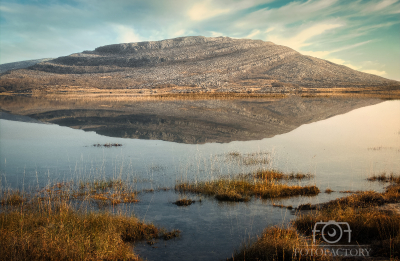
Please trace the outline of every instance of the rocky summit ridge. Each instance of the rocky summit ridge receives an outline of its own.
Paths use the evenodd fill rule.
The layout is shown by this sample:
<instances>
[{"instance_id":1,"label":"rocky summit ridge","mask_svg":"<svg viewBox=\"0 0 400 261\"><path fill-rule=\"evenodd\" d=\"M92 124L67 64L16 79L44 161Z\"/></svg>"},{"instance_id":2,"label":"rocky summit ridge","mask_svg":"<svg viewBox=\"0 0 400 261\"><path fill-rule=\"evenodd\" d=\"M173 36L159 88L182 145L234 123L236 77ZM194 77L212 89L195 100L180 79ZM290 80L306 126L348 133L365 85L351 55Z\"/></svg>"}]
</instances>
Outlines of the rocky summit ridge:
<instances>
[{"instance_id":1,"label":"rocky summit ridge","mask_svg":"<svg viewBox=\"0 0 400 261\"><path fill-rule=\"evenodd\" d=\"M38 63L25 69L9 71L0 75L0 87L3 91L31 89L44 87L49 88L60 85L102 88L135 89L152 89L182 86L194 88L199 90L236 91L256 90L260 92L275 88L317 87L322 88L347 87L372 87L400 85L397 81L390 80L374 75L357 71L325 60L303 55L291 48L260 40L240 39L235 39L227 37L213 37L192 36L156 41L116 44L99 47L92 51L86 51Z\"/></svg>"}]
</instances>

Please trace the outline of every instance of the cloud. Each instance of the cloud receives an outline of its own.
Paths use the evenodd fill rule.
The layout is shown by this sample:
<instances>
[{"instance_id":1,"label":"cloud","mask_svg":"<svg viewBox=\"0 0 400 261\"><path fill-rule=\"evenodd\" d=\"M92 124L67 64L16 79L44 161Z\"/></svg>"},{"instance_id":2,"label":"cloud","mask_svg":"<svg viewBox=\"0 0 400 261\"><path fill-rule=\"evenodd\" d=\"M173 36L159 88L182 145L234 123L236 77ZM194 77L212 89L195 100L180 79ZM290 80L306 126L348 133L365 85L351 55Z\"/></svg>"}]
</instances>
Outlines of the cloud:
<instances>
[{"instance_id":1,"label":"cloud","mask_svg":"<svg viewBox=\"0 0 400 261\"><path fill-rule=\"evenodd\" d=\"M397 0L383 0L376 4L375 3L370 5L366 7L365 11L370 12L375 12L384 9L393 4L397 2Z\"/></svg>"},{"instance_id":2,"label":"cloud","mask_svg":"<svg viewBox=\"0 0 400 261\"><path fill-rule=\"evenodd\" d=\"M182 29L177 31L173 34L174 37L183 36L185 35L185 31L186 30Z\"/></svg>"},{"instance_id":3,"label":"cloud","mask_svg":"<svg viewBox=\"0 0 400 261\"><path fill-rule=\"evenodd\" d=\"M350 45L345 46L335 49L329 52L331 53L338 52L350 49L355 48L368 43L372 42L372 40L368 40L366 41Z\"/></svg>"},{"instance_id":4,"label":"cloud","mask_svg":"<svg viewBox=\"0 0 400 261\"><path fill-rule=\"evenodd\" d=\"M337 10L334 6L338 0L309 0L305 2L297 1L290 2L290 3L278 8L271 8L267 7L250 13L245 17L235 22L236 26L239 28L254 27L255 23L259 28L262 26L266 27L283 26L299 22L303 23L317 20L321 20L321 17L326 17Z\"/></svg>"},{"instance_id":5,"label":"cloud","mask_svg":"<svg viewBox=\"0 0 400 261\"><path fill-rule=\"evenodd\" d=\"M0 6L0 11L3 12L13 13L16 11L10 8L5 6L4 6Z\"/></svg>"},{"instance_id":6,"label":"cloud","mask_svg":"<svg viewBox=\"0 0 400 261\"><path fill-rule=\"evenodd\" d=\"M210 32L212 37L224 36L223 35L223 33L212 31Z\"/></svg>"},{"instance_id":7,"label":"cloud","mask_svg":"<svg viewBox=\"0 0 400 261\"><path fill-rule=\"evenodd\" d=\"M354 70L360 70L361 67L350 64L349 62L342 59L336 58L327 58L325 59L329 61L337 64L346 66Z\"/></svg>"},{"instance_id":8,"label":"cloud","mask_svg":"<svg viewBox=\"0 0 400 261\"><path fill-rule=\"evenodd\" d=\"M346 61L342 59L336 58L329 58L331 59L326 59L334 63L342 65L346 63Z\"/></svg>"},{"instance_id":9,"label":"cloud","mask_svg":"<svg viewBox=\"0 0 400 261\"><path fill-rule=\"evenodd\" d=\"M118 34L118 41L122 43L138 42L141 41L141 37L135 33L134 29L130 27L123 25L111 25Z\"/></svg>"},{"instance_id":10,"label":"cloud","mask_svg":"<svg viewBox=\"0 0 400 261\"><path fill-rule=\"evenodd\" d=\"M371 42L371 40L367 40L369 41L366 41L346 46L332 50L316 51L300 51L303 55L307 55L327 60L337 64L344 65L352 69L356 70L360 70L365 64L365 62L363 66L356 66L352 64L349 63L349 62L339 58L337 58L330 56L331 54L342 51L357 47L365 44Z\"/></svg>"},{"instance_id":11,"label":"cloud","mask_svg":"<svg viewBox=\"0 0 400 261\"><path fill-rule=\"evenodd\" d=\"M203 2L195 4L188 12L188 14L191 20L198 21L204 20L218 15L223 14L230 12L229 8L222 9L216 8L216 7L212 5L212 1L210 0L204 0Z\"/></svg>"},{"instance_id":12,"label":"cloud","mask_svg":"<svg viewBox=\"0 0 400 261\"><path fill-rule=\"evenodd\" d=\"M274 29L275 31L275 27L273 26L269 27L266 31L265 29L265 33L268 33L273 31Z\"/></svg>"},{"instance_id":13,"label":"cloud","mask_svg":"<svg viewBox=\"0 0 400 261\"><path fill-rule=\"evenodd\" d=\"M379 70L373 69L362 69L365 67L369 67L373 66L377 67L381 67L383 65L369 61L367 61L363 62L361 66L356 66L352 64L349 63L349 62L342 59L334 58L327 58L326 60L330 61L334 63L346 66L352 69L367 73L376 75L381 76L387 75L386 71Z\"/></svg>"},{"instance_id":14,"label":"cloud","mask_svg":"<svg viewBox=\"0 0 400 261\"><path fill-rule=\"evenodd\" d=\"M260 30L256 29L254 29L250 34L244 37L245 38L252 38L260 33Z\"/></svg>"},{"instance_id":15,"label":"cloud","mask_svg":"<svg viewBox=\"0 0 400 261\"><path fill-rule=\"evenodd\" d=\"M194 21L201 21L221 15L225 15L234 13L243 10L251 8L261 4L266 4L275 0L204 0L200 1L194 0L186 2L194 3L187 13L190 19Z\"/></svg>"},{"instance_id":16,"label":"cloud","mask_svg":"<svg viewBox=\"0 0 400 261\"><path fill-rule=\"evenodd\" d=\"M267 40L279 44L288 46L296 50L300 51L301 47L312 45L307 41L315 36L319 35L329 30L342 26L342 24L337 23L335 24L322 22L322 23L315 24L301 31L292 37L286 38L278 34L271 34L267 36Z\"/></svg>"},{"instance_id":17,"label":"cloud","mask_svg":"<svg viewBox=\"0 0 400 261\"><path fill-rule=\"evenodd\" d=\"M322 58L330 54L332 52L328 51L302 51L300 52L304 55L307 55L319 58Z\"/></svg>"},{"instance_id":18,"label":"cloud","mask_svg":"<svg viewBox=\"0 0 400 261\"><path fill-rule=\"evenodd\" d=\"M385 71L380 71L371 69L369 70L362 70L362 72L363 72L376 75L381 76L383 76L387 74Z\"/></svg>"}]
</instances>

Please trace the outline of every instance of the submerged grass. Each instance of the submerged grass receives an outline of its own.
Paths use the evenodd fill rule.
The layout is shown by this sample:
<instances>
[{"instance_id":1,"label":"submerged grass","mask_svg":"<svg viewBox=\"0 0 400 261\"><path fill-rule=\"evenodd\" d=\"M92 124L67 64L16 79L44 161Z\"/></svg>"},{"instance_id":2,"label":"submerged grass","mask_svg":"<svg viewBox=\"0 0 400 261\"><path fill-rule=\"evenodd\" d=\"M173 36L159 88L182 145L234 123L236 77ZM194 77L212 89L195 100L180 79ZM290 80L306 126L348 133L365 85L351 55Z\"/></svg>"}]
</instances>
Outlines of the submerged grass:
<instances>
[{"instance_id":1,"label":"submerged grass","mask_svg":"<svg viewBox=\"0 0 400 261\"><path fill-rule=\"evenodd\" d=\"M179 236L179 230L168 231L158 228L154 225L145 223L132 216L125 215L121 213L113 214L105 209L89 208L77 210L77 201L81 202L92 203L92 197L99 197L98 190L103 190L103 193L116 193L124 182L110 181L106 183L93 182L85 183L84 187L74 189L72 183L58 183L35 192L22 194L17 191L4 191L0 200L3 206L0 212L0 260L141 260L134 252L131 243L140 240L162 239L167 240ZM88 194L76 195L82 191ZM116 192L111 190L117 187Z\"/></svg>"},{"instance_id":2,"label":"submerged grass","mask_svg":"<svg viewBox=\"0 0 400 261\"><path fill-rule=\"evenodd\" d=\"M286 174L280 171L276 170L261 170L257 172L256 172L255 176L260 179L271 180L295 180L310 179L314 177L314 175L307 173L308 174L300 173L294 173Z\"/></svg>"},{"instance_id":3,"label":"submerged grass","mask_svg":"<svg viewBox=\"0 0 400 261\"><path fill-rule=\"evenodd\" d=\"M204 194L210 196L214 196L217 200L224 201L249 201L251 196L258 196L265 199L272 198L280 198L304 195L317 195L320 191L315 185L311 186L303 186L282 184L275 181L278 180L287 180L292 179L291 176L296 177L296 174L287 175L279 172L279 178L273 178L260 175L261 171L256 173L257 174L251 175L238 176L231 179L223 178L213 181L179 183L175 186L175 190L182 192L187 192ZM268 174L273 172L263 172Z\"/></svg>"},{"instance_id":4,"label":"submerged grass","mask_svg":"<svg viewBox=\"0 0 400 261\"><path fill-rule=\"evenodd\" d=\"M234 160L238 162L243 165L249 166L250 165L262 165L270 163L270 154L266 152L251 153L243 154L240 153L236 151L233 151L227 154L226 155L228 160Z\"/></svg>"},{"instance_id":5,"label":"submerged grass","mask_svg":"<svg viewBox=\"0 0 400 261\"><path fill-rule=\"evenodd\" d=\"M399 184L400 184L400 175L397 175L393 173L388 174L384 172L383 173L376 175L370 176L372 177L367 178L368 181L372 181L389 182L393 182Z\"/></svg>"},{"instance_id":6,"label":"submerged grass","mask_svg":"<svg viewBox=\"0 0 400 261\"><path fill-rule=\"evenodd\" d=\"M38 191L37 196L43 200L48 200L52 201L59 200L67 200L84 201L97 204L99 206L117 205L123 203L133 203L138 202L137 196L138 192L131 186L130 186L125 182L115 179L104 179L106 180L81 181L76 184L73 182L63 182L48 186ZM3 195L4 199L10 198Z\"/></svg>"}]
</instances>

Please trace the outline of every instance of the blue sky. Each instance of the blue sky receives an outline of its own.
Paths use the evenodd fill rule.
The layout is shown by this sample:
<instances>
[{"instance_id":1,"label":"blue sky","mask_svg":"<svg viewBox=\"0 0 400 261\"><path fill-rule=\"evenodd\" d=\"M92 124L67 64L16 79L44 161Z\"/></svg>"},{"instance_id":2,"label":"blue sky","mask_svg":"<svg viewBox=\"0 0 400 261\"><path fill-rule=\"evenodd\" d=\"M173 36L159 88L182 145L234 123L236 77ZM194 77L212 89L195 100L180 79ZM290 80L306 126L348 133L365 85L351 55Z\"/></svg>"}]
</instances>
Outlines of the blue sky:
<instances>
[{"instance_id":1,"label":"blue sky","mask_svg":"<svg viewBox=\"0 0 400 261\"><path fill-rule=\"evenodd\" d=\"M99 46L117 43L167 39L182 36L195 35L258 39L288 46L302 53L348 66L354 69L382 76L386 78L400 80L400 0L355 1L325 0L292 1L270 0L93 0L0 0L0 63L42 58L53 58L87 50L92 50Z\"/></svg>"}]
</instances>

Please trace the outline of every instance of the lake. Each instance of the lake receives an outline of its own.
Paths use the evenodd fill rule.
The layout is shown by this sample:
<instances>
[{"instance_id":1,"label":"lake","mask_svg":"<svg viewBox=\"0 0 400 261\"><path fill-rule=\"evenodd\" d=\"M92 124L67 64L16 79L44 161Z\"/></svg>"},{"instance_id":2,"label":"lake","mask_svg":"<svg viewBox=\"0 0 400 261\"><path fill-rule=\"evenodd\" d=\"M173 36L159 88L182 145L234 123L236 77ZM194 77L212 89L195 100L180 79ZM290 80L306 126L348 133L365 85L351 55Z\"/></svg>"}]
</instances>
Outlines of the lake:
<instances>
[{"instance_id":1,"label":"lake","mask_svg":"<svg viewBox=\"0 0 400 261\"><path fill-rule=\"evenodd\" d=\"M181 230L181 238L169 241L160 241L150 247L146 242L135 244L135 250L142 258L152 260L219 260L227 258L246 241L256 238L267 226L286 224L295 217L290 210L273 207L273 203L296 206L306 203L320 203L348 195L339 191L375 190L384 191L384 184L368 182L367 177L384 172L400 173L400 100L386 100L371 98L331 97L308 97L289 96L285 98L275 98L135 101L124 99L109 99L77 100L64 98L54 99L23 97L0 97L0 186L2 190L9 188L28 190L61 181L116 178L131 182L140 193L138 203L121 206L119 209L162 227ZM171 203L184 196L172 190L177 182L213 180L223 176L251 173L260 169L276 169L288 173L295 172L310 173L315 176L311 180L291 182L302 185L315 184L322 192L329 188L336 192L330 194L322 193L313 197L298 197L276 200L253 199L249 202L221 203L210 197L190 194L190 198L201 201L187 207L179 207ZM94 146L108 143L122 144L117 147Z\"/></svg>"}]
</instances>

